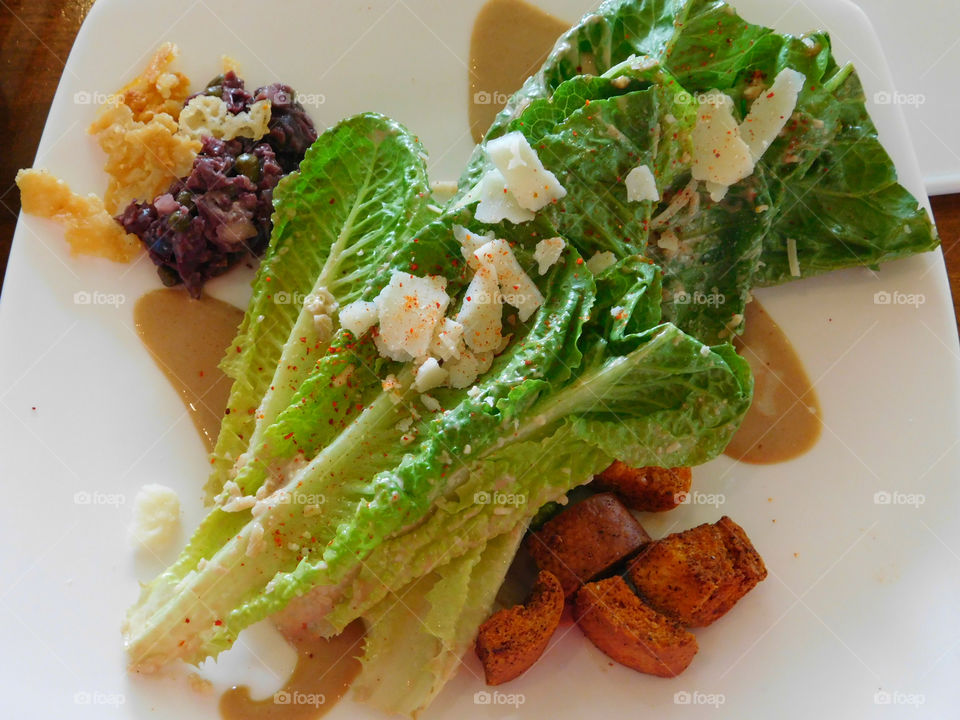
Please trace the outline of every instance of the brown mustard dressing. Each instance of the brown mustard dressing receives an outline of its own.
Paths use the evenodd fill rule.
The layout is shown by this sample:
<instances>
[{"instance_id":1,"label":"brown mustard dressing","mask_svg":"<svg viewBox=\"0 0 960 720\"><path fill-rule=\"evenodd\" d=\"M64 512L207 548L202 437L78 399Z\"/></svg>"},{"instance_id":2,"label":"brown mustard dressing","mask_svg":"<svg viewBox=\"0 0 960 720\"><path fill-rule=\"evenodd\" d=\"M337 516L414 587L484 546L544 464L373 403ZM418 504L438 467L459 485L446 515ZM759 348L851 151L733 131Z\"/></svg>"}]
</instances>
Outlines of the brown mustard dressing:
<instances>
[{"instance_id":1,"label":"brown mustard dressing","mask_svg":"<svg viewBox=\"0 0 960 720\"><path fill-rule=\"evenodd\" d=\"M725 451L726 455L746 463L767 464L787 461L805 453L817 442L822 428L821 409L814 389L798 356L783 331L755 299L745 310L745 332L734 343L738 351L748 362L753 372L755 385L753 402L741 426Z\"/></svg>"},{"instance_id":2,"label":"brown mustard dressing","mask_svg":"<svg viewBox=\"0 0 960 720\"><path fill-rule=\"evenodd\" d=\"M473 140L479 142L510 94L519 89L525 80L539 68L559 36L569 28L569 23L556 18L521 0L489 0L479 12L473 27L470 45L469 70L469 120Z\"/></svg>"},{"instance_id":3,"label":"brown mustard dressing","mask_svg":"<svg viewBox=\"0 0 960 720\"><path fill-rule=\"evenodd\" d=\"M182 400L208 451L212 451L218 436L222 417L226 408L231 384L218 367L226 349L232 342L244 313L232 305L206 296L195 301L183 289L157 289L140 297L134 308L134 321L139 336Z\"/></svg>"},{"instance_id":4,"label":"brown mustard dressing","mask_svg":"<svg viewBox=\"0 0 960 720\"><path fill-rule=\"evenodd\" d=\"M287 636L287 640L297 650L298 660L291 676L281 690L264 700L253 700L247 687L235 687L224 693L220 700L220 714L224 720L312 720L326 714L347 691L361 668L360 657L363 647L364 626L361 620L355 620L339 635L328 640L305 632Z\"/></svg>"}]
</instances>

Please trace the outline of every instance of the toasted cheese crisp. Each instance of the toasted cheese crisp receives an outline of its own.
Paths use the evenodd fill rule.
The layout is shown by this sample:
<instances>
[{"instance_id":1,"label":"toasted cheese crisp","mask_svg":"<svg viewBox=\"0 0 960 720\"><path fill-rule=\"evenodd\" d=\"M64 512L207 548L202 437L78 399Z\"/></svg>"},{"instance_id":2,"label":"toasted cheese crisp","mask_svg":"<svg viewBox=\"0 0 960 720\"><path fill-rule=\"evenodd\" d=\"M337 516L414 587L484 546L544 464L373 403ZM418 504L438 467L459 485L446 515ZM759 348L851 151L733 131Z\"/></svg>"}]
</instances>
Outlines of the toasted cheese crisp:
<instances>
[{"instance_id":1,"label":"toasted cheese crisp","mask_svg":"<svg viewBox=\"0 0 960 720\"><path fill-rule=\"evenodd\" d=\"M192 99L182 111L178 124L182 134L197 140L206 135L225 140L231 140L237 137L244 137L259 141L269 130L269 122L271 118L271 101L262 100L252 104L249 110L233 114L229 112L226 103L220 98L202 95Z\"/></svg>"},{"instance_id":2,"label":"toasted cheese crisp","mask_svg":"<svg viewBox=\"0 0 960 720\"><path fill-rule=\"evenodd\" d=\"M167 42L159 47L142 73L121 89L117 94L123 104L130 108L136 122L148 122L157 114L164 113L176 120L185 101L189 94L189 79L181 73L171 71L170 67L180 54L177 45Z\"/></svg>"},{"instance_id":3,"label":"toasted cheese crisp","mask_svg":"<svg viewBox=\"0 0 960 720\"><path fill-rule=\"evenodd\" d=\"M66 183L45 170L25 169L17 172L16 181L21 193L21 201L23 212L58 221L64 225L66 238L73 254L95 255L119 262L129 262L139 253L140 244L137 237L126 233L107 211L102 201L95 195L82 196L73 192Z\"/></svg>"},{"instance_id":4,"label":"toasted cheese crisp","mask_svg":"<svg viewBox=\"0 0 960 720\"><path fill-rule=\"evenodd\" d=\"M133 110L128 105L113 101L103 107L98 117L87 131L94 135L107 156L105 170L111 178L104 196L104 205L110 214L119 214L132 200L148 201L166 191L172 181L189 173L196 155L201 147L201 142L178 133L178 124L171 114L163 113L156 114L147 122L138 121Z\"/></svg>"}]
</instances>

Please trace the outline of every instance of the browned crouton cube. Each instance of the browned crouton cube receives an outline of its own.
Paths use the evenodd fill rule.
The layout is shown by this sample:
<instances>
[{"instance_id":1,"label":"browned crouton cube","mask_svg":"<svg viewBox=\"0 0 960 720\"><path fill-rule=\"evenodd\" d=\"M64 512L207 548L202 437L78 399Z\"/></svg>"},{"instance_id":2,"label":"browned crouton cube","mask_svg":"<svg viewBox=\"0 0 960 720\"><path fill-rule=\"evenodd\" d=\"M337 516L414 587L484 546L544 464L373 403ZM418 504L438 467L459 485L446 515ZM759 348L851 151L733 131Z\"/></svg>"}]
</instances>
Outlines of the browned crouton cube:
<instances>
[{"instance_id":1,"label":"browned crouton cube","mask_svg":"<svg viewBox=\"0 0 960 720\"><path fill-rule=\"evenodd\" d=\"M633 468L619 461L615 462L594 479L603 489L615 492L629 508L639 511L654 512L668 511L682 503L691 486L692 475L690 467L667 468L651 466L639 468Z\"/></svg>"},{"instance_id":2,"label":"browned crouton cube","mask_svg":"<svg viewBox=\"0 0 960 720\"><path fill-rule=\"evenodd\" d=\"M541 571L526 604L499 611L481 625L475 646L477 655L483 665L487 684L498 685L514 679L531 667L542 654L559 623L564 606L564 597L560 583L550 572Z\"/></svg>"},{"instance_id":3,"label":"browned crouton cube","mask_svg":"<svg viewBox=\"0 0 960 720\"><path fill-rule=\"evenodd\" d=\"M696 637L679 624L644 604L634 593L620 575L584 585L576 595L574 610L575 619L586 636L602 651L614 660L637 671L662 677L674 677L686 669L698 650Z\"/></svg>"},{"instance_id":4,"label":"browned crouton cube","mask_svg":"<svg viewBox=\"0 0 960 720\"><path fill-rule=\"evenodd\" d=\"M730 610L749 590L766 577L767 572L762 560L741 527L725 516L715 524L703 524L680 533L672 534L647 546L629 565L629 577L644 600L652 607L688 627L709 625Z\"/></svg>"},{"instance_id":5,"label":"browned crouton cube","mask_svg":"<svg viewBox=\"0 0 960 720\"><path fill-rule=\"evenodd\" d=\"M607 493L593 495L560 513L527 539L527 547L540 569L548 570L560 580L565 596L570 596L583 584L622 560L650 541L650 537L631 513L615 495Z\"/></svg>"}]
</instances>

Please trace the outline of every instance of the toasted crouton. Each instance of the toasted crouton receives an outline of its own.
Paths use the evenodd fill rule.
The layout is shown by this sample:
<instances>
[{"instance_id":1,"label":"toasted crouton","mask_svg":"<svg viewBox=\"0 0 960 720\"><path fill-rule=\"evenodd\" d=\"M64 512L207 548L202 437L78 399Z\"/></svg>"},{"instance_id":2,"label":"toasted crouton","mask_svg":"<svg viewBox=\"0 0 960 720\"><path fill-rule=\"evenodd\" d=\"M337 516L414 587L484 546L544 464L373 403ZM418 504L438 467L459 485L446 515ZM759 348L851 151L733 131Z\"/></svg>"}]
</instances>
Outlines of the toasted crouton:
<instances>
[{"instance_id":1,"label":"toasted crouton","mask_svg":"<svg viewBox=\"0 0 960 720\"><path fill-rule=\"evenodd\" d=\"M582 585L634 552L651 539L636 519L617 497L609 493L601 493L589 497L564 511L549 521L538 531L529 536L527 546L539 568L553 573L561 583L565 596L569 597Z\"/></svg>"},{"instance_id":2,"label":"toasted crouton","mask_svg":"<svg viewBox=\"0 0 960 720\"><path fill-rule=\"evenodd\" d=\"M671 510L683 502L683 498L689 493L692 477L691 469L687 467L668 468L651 466L639 468L633 468L619 461L615 462L593 480L604 489L615 492L629 508L639 511L652 512L659 512Z\"/></svg>"},{"instance_id":3,"label":"toasted crouton","mask_svg":"<svg viewBox=\"0 0 960 720\"><path fill-rule=\"evenodd\" d=\"M644 604L634 593L620 575L584 585L576 595L574 610L575 619L586 636L602 651L614 660L637 671L662 677L675 677L687 668L698 649L696 638L679 624Z\"/></svg>"},{"instance_id":4,"label":"toasted crouton","mask_svg":"<svg viewBox=\"0 0 960 720\"><path fill-rule=\"evenodd\" d=\"M688 627L707 626L728 612L749 590L766 577L767 572L762 559L740 527L726 516L714 524L703 524L680 533L673 534L650 544L629 566L629 577L644 600L652 607Z\"/></svg>"},{"instance_id":5,"label":"toasted crouton","mask_svg":"<svg viewBox=\"0 0 960 720\"><path fill-rule=\"evenodd\" d=\"M564 605L564 598L561 586L556 577L549 572L541 571L526 604L499 611L481 625L475 646L477 655L483 666L487 684L498 685L514 679L531 667L542 654L559 623Z\"/></svg>"}]
</instances>

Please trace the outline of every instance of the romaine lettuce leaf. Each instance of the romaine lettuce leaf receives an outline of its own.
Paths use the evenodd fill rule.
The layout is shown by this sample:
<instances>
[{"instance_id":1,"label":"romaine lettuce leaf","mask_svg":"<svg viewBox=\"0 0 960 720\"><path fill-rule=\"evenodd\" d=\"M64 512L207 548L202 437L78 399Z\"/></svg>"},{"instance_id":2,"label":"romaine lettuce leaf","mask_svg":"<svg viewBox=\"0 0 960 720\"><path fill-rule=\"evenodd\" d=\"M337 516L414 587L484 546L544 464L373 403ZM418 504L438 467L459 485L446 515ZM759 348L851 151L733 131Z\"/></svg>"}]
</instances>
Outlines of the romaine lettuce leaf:
<instances>
[{"instance_id":1,"label":"romaine lettuce leaf","mask_svg":"<svg viewBox=\"0 0 960 720\"><path fill-rule=\"evenodd\" d=\"M838 66L831 53L829 37L821 32L794 37L743 21L728 4L714 0L607 0L561 37L543 65L507 103L485 136L489 140L516 128L525 112L546 103L572 80L601 97L609 87L591 76L615 73L617 66L650 56L692 96L718 88L737 100L741 117L745 114L751 85L768 85L781 69L790 67L807 76L792 122L764 156L756 172L716 204L698 192L697 214L676 233L684 251L675 256L659 251L655 241L647 245L649 256L664 267L664 317L706 342L718 342L741 330L743 309L751 288L796 279L790 272L790 248L795 246L801 277L857 265L872 265L937 247L939 241L929 215L897 181L895 168L877 138L858 79L850 66ZM472 185L485 165L482 144L476 150L461 180L461 187ZM654 212L661 212L686 183L680 177ZM636 244L622 252L640 251Z\"/></svg>"},{"instance_id":2,"label":"romaine lettuce leaf","mask_svg":"<svg viewBox=\"0 0 960 720\"><path fill-rule=\"evenodd\" d=\"M312 313L302 307L309 294L324 288L342 305L357 299L372 280L384 258L407 240L409 232L423 222L429 200L429 186L420 143L389 118L370 113L350 118L324 133L324 141L311 146L298 171L285 177L274 191L273 232L253 285L253 294L237 335L220 366L234 382L212 460L212 470L205 489L210 500L234 474L236 464L253 440L255 445L280 411L286 408L318 356L325 354L327 337L319 337Z\"/></svg>"}]
</instances>

